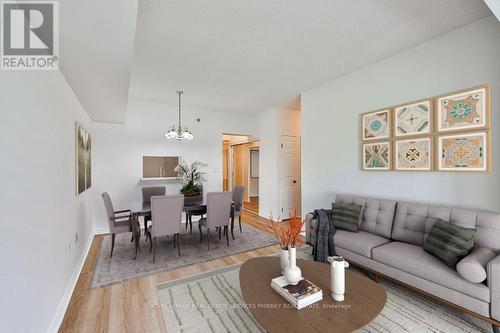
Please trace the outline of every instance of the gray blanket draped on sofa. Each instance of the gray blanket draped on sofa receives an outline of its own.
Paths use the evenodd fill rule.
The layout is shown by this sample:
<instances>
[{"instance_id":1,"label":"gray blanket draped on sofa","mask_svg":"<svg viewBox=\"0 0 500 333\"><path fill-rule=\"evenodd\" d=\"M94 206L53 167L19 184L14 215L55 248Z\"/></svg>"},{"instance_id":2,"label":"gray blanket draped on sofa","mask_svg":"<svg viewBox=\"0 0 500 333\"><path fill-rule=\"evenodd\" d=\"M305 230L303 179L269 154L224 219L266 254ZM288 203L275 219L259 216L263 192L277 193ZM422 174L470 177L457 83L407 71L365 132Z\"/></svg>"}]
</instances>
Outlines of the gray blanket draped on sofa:
<instances>
[{"instance_id":1,"label":"gray blanket draped on sofa","mask_svg":"<svg viewBox=\"0 0 500 333\"><path fill-rule=\"evenodd\" d=\"M331 210L318 209L313 212L315 218L317 222L317 228L316 241L314 245L314 260L317 261L326 262L328 256L336 256L334 241L334 237L336 230L331 219Z\"/></svg>"}]
</instances>

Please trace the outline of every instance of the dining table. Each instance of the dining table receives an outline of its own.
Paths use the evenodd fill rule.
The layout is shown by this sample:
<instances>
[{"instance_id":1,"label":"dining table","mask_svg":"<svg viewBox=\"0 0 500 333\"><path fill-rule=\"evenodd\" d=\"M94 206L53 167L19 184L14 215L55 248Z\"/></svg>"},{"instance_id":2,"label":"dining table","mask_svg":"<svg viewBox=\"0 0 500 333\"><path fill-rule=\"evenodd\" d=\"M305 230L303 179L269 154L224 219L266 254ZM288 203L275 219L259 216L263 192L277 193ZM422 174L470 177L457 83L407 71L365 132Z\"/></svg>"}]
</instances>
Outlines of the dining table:
<instances>
[{"instance_id":1,"label":"dining table","mask_svg":"<svg viewBox=\"0 0 500 333\"><path fill-rule=\"evenodd\" d=\"M151 202L136 201L138 202L130 202L129 207L131 214L131 223L133 236L133 240L135 245L135 250L134 261L137 257L137 253L141 250L139 244L141 232L139 220L140 216L141 217L151 216ZM189 212L197 212L204 211L206 214L207 208L207 204L206 195L196 200L186 200L183 207L183 212L190 216ZM230 222L231 226L231 235L233 240L235 239L234 234L234 204L232 201L231 208L231 218ZM191 222L186 217L186 223ZM145 233L147 232L145 229Z\"/></svg>"}]
</instances>

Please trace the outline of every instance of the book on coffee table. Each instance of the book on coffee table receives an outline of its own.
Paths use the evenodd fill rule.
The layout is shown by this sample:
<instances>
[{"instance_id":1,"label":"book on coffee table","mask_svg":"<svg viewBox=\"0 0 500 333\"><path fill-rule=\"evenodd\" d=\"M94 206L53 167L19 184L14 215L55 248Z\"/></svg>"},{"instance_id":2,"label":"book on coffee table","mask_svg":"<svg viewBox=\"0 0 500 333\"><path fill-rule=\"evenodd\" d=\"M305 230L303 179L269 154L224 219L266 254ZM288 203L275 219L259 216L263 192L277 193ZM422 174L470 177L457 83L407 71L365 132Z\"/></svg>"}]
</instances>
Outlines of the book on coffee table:
<instances>
[{"instance_id":1,"label":"book on coffee table","mask_svg":"<svg viewBox=\"0 0 500 333\"><path fill-rule=\"evenodd\" d=\"M279 277L271 280L271 287L279 294L283 297L295 307L299 309L306 307L323 299L322 290L318 287L309 281L305 279L300 280L297 285L293 285L289 284L284 276Z\"/></svg>"}]
</instances>

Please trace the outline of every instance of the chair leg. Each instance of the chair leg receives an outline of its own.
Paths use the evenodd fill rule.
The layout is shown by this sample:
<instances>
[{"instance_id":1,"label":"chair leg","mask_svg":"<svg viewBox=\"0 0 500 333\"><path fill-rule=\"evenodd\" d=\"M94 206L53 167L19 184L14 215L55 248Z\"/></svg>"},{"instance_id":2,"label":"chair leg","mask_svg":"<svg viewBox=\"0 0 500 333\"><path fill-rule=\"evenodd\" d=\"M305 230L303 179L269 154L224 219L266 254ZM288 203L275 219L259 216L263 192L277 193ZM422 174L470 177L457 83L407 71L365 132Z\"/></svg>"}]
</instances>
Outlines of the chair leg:
<instances>
[{"instance_id":1,"label":"chair leg","mask_svg":"<svg viewBox=\"0 0 500 333\"><path fill-rule=\"evenodd\" d=\"M147 217L144 217L144 222L143 220L144 228L144 234L146 237L146 242L147 240Z\"/></svg>"},{"instance_id":2,"label":"chair leg","mask_svg":"<svg viewBox=\"0 0 500 333\"><path fill-rule=\"evenodd\" d=\"M239 225L240 233L242 233L242 228L241 219L241 215L237 218L239 218Z\"/></svg>"},{"instance_id":3,"label":"chair leg","mask_svg":"<svg viewBox=\"0 0 500 333\"><path fill-rule=\"evenodd\" d=\"M115 242L115 235L113 232L112 237L112 242L111 249L110 258L111 258L113 253Z\"/></svg>"},{"instance_id":4,"label":"chair leg","mask_svg":"<svg viewBox=\"0 0 500 333\"><path fill-rule=\"evenodd\" d=\"M153 263L155 263L156 247L156 237L153 237Z\"/></svg>"},{"instance_id":5,"label":"chair leg","mask_svg":"<svg viewBox=\"0 0 500 333\"><path fill-rule=\"evenodd\" d=\"M221 238L221 229L220 227L218 231L219 235L219 241Z\"/></svg>"},{"instance_id":6,"label":"chair leg","mask_svg":"<svg viewBox=\"0 0 500 333\"><path fill-rule=\"evenodd\" d=\"M180 234L178 234L176 235L177 241L177 243L178 255L181 256L180 243Z\"/></svg>"},{"instance_id":7,"label":"chair leg","mask_svg":"<svg viewBox=\"0 0 500 333\"><path fill-rule=\"evenodd\" d=\"M200 244L202 241L202 235L201 224L197 225L199 226L200 240Z\"/></svg>"},{"instance_id":8,"label":"chair leg","mask_svg":"<svg viewBox=\"0 0 500 333\"><path fill-rule=\"evenodd\" d=\"M210 230L211 229L207 228L207 240L208 252L210 249L209 245L210 239L209 241L210 234Z\"/></svg>"},{"instance_id":9,"label":"chair leg","mask_svg":"<svg viewBox=\"0 0 500 333\"><path fill-rule=\"evenodd\" d=\"M492 324L493 332L496 333L500 333L500 326L496 326Z\"/></svg>"},{"instance_id":10,"label":"chair leg","mask_svg":"<svg viewBox=\"0 0 500 333\"><path fill-rule=\"evenodd\" d=\"M176 248L176 242L177 238L176 240L176 235L174 235L173 238L173 247Z\"/></svg>"},{"instance_id":11,"label":"chair leg","mask_svg":"<svg viewBox=\"0 0 500 333\"><path fill-rule=\"evenodd\" d=\"M227 231L226 234L226 238L227 244L229 247L229 232ZM229 227L225 226L226 229Z\"/></svg>"},{"instance_id":12,"label":"chair leg","mask_svg":"<svg viewBox=\"0 0 500 333\"><path fill-rule=\"evenodd\" d=\"M192 216L190 216L190 221L189 219L190 227L190 234L192 234Z\"/></svg>"},{"instance_id":13,"label":"chair leg","mask_svg":"<svg viewBox=\"0 0 500 333\"><path fill-rule=\"evenodd\" d=\"M187 230L188 225L188 221L189 217L188 219L188 213L187 212L185 213L186 219L186 224L185 229Z\"/></svg>"},{"instance_id":14,"label":"chair leg","mask_svg":"<svg viewBox=\"0 0 500 333\"><path fill-rule=\"evenodd\" d=\"M133 242L134 240L134 233L132 233L132 236L130 242Z\"/></svg>"},{"instance_id":15,"label":"chair leg","mask_svg":"<svg viewBox=\"0 0 500 333\"><path fill-rule=\"evenodd\" d=\"M151 233L148 232L149 244L150 244L149 253L153 252L152 251L152 244Z\"/></svg>"}]
</instances>

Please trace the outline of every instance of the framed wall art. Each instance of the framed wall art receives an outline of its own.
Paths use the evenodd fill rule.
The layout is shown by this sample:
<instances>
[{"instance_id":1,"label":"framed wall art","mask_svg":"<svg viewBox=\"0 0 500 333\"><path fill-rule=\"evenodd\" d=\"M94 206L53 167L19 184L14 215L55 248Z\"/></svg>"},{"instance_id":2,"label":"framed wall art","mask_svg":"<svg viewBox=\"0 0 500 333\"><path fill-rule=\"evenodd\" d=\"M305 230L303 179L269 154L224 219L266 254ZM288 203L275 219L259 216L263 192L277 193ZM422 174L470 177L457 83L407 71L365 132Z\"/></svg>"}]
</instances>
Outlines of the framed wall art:
<instances>
[{"instance_id":1,"label":"framed wall art","mask_svg":"<svg viewBox=\"0 0 500 333\"><path fill-rule=\"evenodd\" d=\"M438 171L480 171L484 172L490 170L490 137L488 131L476 132L443 136L438 137Z\"/></svg>"},{"instance_id":2,"label":"framed wall art","mask_svg":"<svg viewBox=\"0 0 500 333\"><path fill-rule=\"evenodd\" d=\"M396 137L430 134L432 130L432 99L427 99L394 107L394 133Z\"/></svg>"},{"instance_id":3,"label":"framed wall art","mask_svg":"<svg viewBox=\"0 0 500 333\"><path fill-rule=\"evenodd\" d=\"M418 138L406 140L400 140L395 142L395 171L430 171L433 169L432 138L428 137Z\"/></svg>"},{"instance_id":4,"label":"framed wall art","mask_svg":"<svg viewBox=\"0 0 500 333\"><path fill-rule=\"evenodd\" d=\"M392 156L391 147L391 142L379 142L377 143L366 143L362 145L362 169L367 170L388 171L392 169L391 154Z\"/></svg>"},{"instance_id":5,"label":"framed wall art","mask_svg":"<svg viewBox=\"0 0 500 333\"><path fill-rule=\"evenodd\" d=\"M438 132L454 131L459 130L469 130L485 128L489 128L489 86L482 86L482 87L465 90L444 95L437 97L437 116Z\"/></svg>"},{"instance_id":6,"label":"framed wall art","mask_svg":"<svg viewBox=\"0 0 500 333\"><path fill-rule=\"evenodd\" d=\"M387 139L390 137L391 123L391 114L390 109L381 110L367 113L361 115L362 119L362 141L373 140Z\"/></svg>"},{"instance_id":7,"label":"framed wall art","mask_svg":"<svg viewBox=\"0 0 500 333\"><path fill-rule=\"evenodd\" d=\"M78 123L75 123L75 140L76 162L76 194L79 194L91 187L91 136L89 132Z\"/></svg>"}]
</instances>

